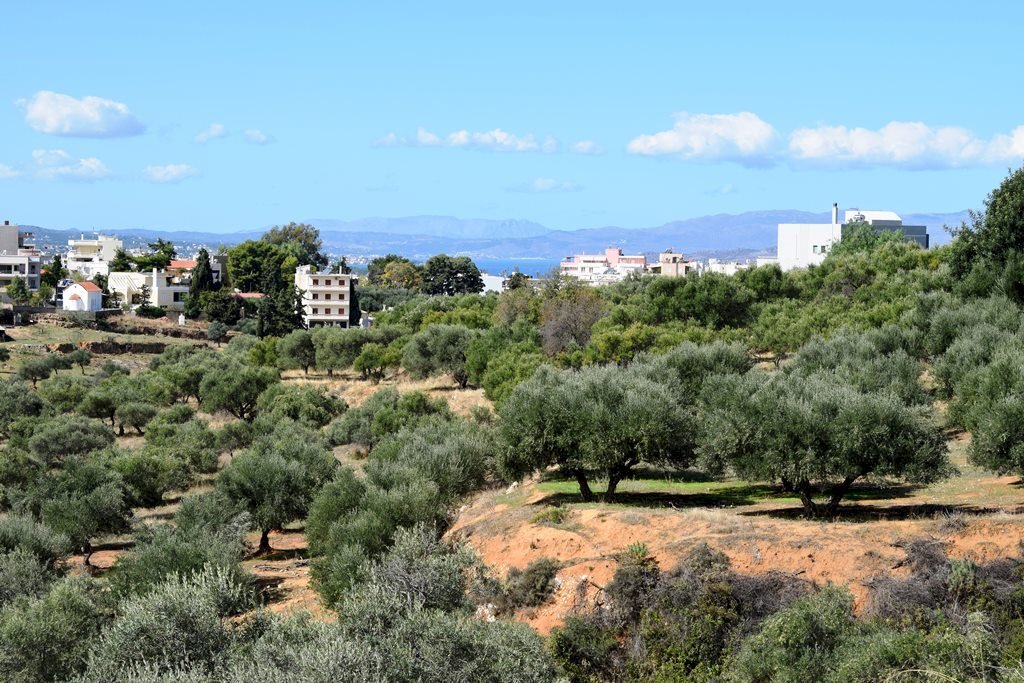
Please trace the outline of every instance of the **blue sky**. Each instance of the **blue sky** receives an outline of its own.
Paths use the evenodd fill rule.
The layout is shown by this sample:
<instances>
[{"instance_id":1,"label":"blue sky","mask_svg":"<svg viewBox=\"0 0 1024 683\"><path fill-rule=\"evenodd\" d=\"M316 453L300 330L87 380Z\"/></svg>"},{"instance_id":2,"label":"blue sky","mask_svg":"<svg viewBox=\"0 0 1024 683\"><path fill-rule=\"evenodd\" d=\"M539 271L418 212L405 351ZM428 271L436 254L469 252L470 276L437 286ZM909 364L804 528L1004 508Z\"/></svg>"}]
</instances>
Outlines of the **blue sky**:
<instances>
[{"instance_id":1,"label":"blue sky","mask_svg":"<svg viewBox=\"0 0 1024 683\"><path fill-rule=\"evenodd\" d=\"M1024 160L1024 107L1017 33L1024 20L1021 3L761 3L632 3L554 2L487 2L79 3L36 1L5 5L0 66L0 217L55 228L242 230L294 220L428 214L531 219L562 230L613 224L639 228L698 215L778 208L825 211L834 200L847 207L946 212L977 206L1009 169Z\"/></svg>"}]
</instances>

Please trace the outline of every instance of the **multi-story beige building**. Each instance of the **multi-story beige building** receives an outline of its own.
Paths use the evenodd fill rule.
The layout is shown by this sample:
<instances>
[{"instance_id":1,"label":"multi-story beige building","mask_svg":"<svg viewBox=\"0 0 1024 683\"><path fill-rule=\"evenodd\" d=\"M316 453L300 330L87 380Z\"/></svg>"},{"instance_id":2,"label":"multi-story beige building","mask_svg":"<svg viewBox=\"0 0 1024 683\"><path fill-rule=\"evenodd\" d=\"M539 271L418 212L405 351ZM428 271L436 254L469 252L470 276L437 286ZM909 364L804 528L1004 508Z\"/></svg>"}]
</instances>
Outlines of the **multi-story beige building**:
<instances>
[{"instance_id":1,"label":"multi-story beige building","mask_svg":"<svg viewBox=\"0 0 1024 683\"><path fill-rule=\"evenodd\" d=\"M658 264L652 264L649 268L651 273L669 277L684 277L690 273L699 271L699 262L688 260L683 254L675 253L671 248L659 254Z\"/></svg>"},{"instance_id":2,"label":"multi-story beige building","mask_svg":"<svg viewBox=\"0 0 1024 683\"><path fill-rule=\"evenodd\" d=\"M115 237L100 235L87 239L83 235L78 239L68 239L69 250L66 255L64 265L68 271L81 273L85 278L90 279L97 275L107 276L109 272L109 262L113 260L117 251L123 248L123 242Z\"/></svg>"},{"instance_id":3,"label":"multi-story beige building","mask_svg":"<svg viewBox=\"0 0 1024 683\"><path fill-rule=\"evenodd\" d=\"M306 328L321 327L349 327L352 316L352 305L354 289L357 279L350 274L313 272L311 266L302 266L297 269L295 275L295 286L301 292L303 312L303 321Z\"/></svg>"},{"instance_id":4,"label":"multi-story beige building","mask_svg":"<svg viewBox=\"0 0 1024 683\"><path fill-rule=\"evenodd\" d=\"M23 279L28 289L33 291L38 290L40 284L41 264L41 254L29 240L33 237L32 233L21 231L17 225L13 224L8 220L4 220L0 228L0 288L6 288L14 279L19 277Z\"/></svg>"}]
</instances>

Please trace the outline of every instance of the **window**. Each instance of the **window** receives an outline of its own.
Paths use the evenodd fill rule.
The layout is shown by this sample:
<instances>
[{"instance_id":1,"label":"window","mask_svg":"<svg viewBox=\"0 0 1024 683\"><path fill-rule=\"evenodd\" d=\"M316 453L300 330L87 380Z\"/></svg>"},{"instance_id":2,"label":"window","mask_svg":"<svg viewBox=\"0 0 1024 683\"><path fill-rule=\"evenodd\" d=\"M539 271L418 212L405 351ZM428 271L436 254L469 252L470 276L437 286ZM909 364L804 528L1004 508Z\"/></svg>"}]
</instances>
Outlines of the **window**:
<instances>
[{"instance_id":1,"label":"window","mask_svg":"<svg viewBox=\"0 0 1024 683\"><path fill-rule=\"evenodd\" d=\"M329 308L325 308L324 310L324 314L326 315L330 315L331 313L331 309Z\"/></svg>"},{"instance_id":2,"label":"window","mask_svg":"<svg viewBox=\"0 0 1024 683\"><path fill-rule=\"evenodd\" d=\"M324 300L331 300L331 295L330 293L326 293L324 298L326 299Z\"/></svg>"},{"instance_id":3,"label":"window","mask_svg":"<svg viewBox=\"0 0 1024 683\"><path fill-rule=\"evenodd\" d=\"M812 248L812 253L817 254L819 249L818 245L813 245Z\"/></svg>"},{"instance_id":4,"label":"window","mask_svg":"<svg viewBox=\"0 0 1024 683\"><path fill-rule=\"evenodd\" d=\"M317 293L313 293L312 298L314 300L318 300L319 298L319 294Z\"/></svg>"},{"instance_id":5,"label":"window","mask_svg":"<svg viewBox=\"0 0 1024 683\"><path fill-rule=\"evenodd\" d=\"M315 286L319 285L319 280L314 278L311 283Z\"/></svg>"},{"instance_id":6,"label":"window","mask_svg":"<svg viewBox=\"0 0 1024 683\"><path fill-rule=\"evenodd\" d=\"M317 315L319 311L318 312L318 308L314 307L312 309L312 313L313 315Z\"/></svg>"}]
</instances>

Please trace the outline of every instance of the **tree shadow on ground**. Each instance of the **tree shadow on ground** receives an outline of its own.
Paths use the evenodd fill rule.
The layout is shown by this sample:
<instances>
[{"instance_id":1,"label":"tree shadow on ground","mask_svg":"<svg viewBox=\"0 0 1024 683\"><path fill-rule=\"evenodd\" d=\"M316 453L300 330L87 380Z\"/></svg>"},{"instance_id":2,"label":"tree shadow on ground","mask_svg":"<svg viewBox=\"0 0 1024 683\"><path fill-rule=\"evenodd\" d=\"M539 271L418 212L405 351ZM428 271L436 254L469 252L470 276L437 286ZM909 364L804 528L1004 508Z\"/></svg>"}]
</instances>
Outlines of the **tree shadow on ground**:
<instances>
[{"instance_id":1,"label":"tree shadow on ground","mask_svg":"<svg viewBox=\"0 0 1024 683\"><path fill-rule=\"evenodd\" d=\"M918 519L932 519L944 516L981 516L1000 512L1000 508L987 507L964 504L895 504L890 506L845 502L839 506L835 516L818 518L821 522L859 522L902 521ZM766 517L780 519L807 519L804 508L800 506L793 507L743 511L737 514L753 517ZM1016 513L1023 512L1024 508L1018 508L1010 512Z\"/></svg>"},{"instance_id":2,"label":"tree shadow on ground","mask_svg":"<svg viewBox=\"0 0 1024 683\"><path fill-rule=\"evenodd\" d=\"M617 491L611 504L630 506L658 508L662 507L681 508L716 507L729 507L753 505L775 496L790 496L777 487L766 485L743 485L714 491L687 493ZM579 492L567 493L556 492L548 495L533 504L538 506L567 504L584 502ZM598 502L603 502L601 489L595 487L594 492Z\"/></svg>"},{"instance_id":3,"label":"tree shadow on ground","mask_svg":"<svg viewBox=\"0 0 1024 683\"><path fill-rule=\"evenodd\" d=\"M707 491L684 492L652 491L646 492L619 490L614 497L613 504L636 507L685 509L690 508L722 508L745 507L759 504L794 500L797 496L778 485L738 483ZM863 486L852 489L844 498L845 504L860 501L896 500L910 497L922 487L916 485L906 484L883 486ZM554 492L535 502L534 506L557 505L584 502L578 491L568 492ZM746 511L739 514L787 517L803 517L803 506L791 507ZM711 482L716 481L698 472L671 472L673 482ZM857 505L848 505L853 510L873 510L884 511L891 508ZM603 502L601 486L599 482L594 491L597 502ZM546 477L544 481L570 481L561 477ZM651 481L655 477L643 476L642 480ZM840 506L840 515L846 514L844 506ZM867 519L872 519L869 513L865 513Z\"/></svg>"}]
</instances>

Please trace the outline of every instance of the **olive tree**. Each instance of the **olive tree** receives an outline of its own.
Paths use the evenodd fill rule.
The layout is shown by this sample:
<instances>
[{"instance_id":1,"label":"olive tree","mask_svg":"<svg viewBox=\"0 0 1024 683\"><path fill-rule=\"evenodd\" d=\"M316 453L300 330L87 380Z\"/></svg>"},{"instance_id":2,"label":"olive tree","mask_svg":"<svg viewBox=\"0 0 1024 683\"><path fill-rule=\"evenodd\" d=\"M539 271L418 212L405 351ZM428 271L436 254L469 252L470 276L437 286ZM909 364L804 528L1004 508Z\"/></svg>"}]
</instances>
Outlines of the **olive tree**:
<instances>
[{"instance_id":1,"label":"olive tree","mask_svg":"<svg viewBox=\"0 0 1024 683\"><path fill-rule=\"evenodd\" d=\"M203 410L212 413L222 410L242 420L250 421L255 418L259 396L268 388L279 381L278 373L270 368L254 367L239 363L227 363L208 370L203 377L199 389Z\"/></svg>"},{"instance_id":2,"label":"olive tree","mask_svg":"<svg viewBox=\"0 0 1024 683\"><path fill-rule=\"evenodd\" d=\"M755 375L724 377L710 385L700 449L706 463L712 470L728 467L745 480L779 481L785 490L798 494L808 517L832 516L854 483L868 476L900 478L907 481L927 483L951 474L944 434L923 408L908 406L889 391L863 393L851 386L837 382L833 374L823 376L780 373L770 377ZM824 505L815 501L819 493L827 496Z\"/></svg>"},{"instance_id":3,"label":"olive tree","mask_svg":"<svg viewBox=\"0 0 1024 683\"><path fill-rule=\"evenodd\" d=\"M313 342L313 335L306 329L297 329L282 337L278 342L277 348L279 368L286 369L301 368L307 376L310 368L316 365L316 349Z\"/></svg>"},{"instance_id":4,"label":"olive tree","mask_svg":"<svg viewBox=\"0 0 1024 683\"><path fill-rule=\"evenodd\" d=\"M532 378L513 389L500 407L501 428L506 446L498 465L507 477L516 477L555 465L566 474L576 478L583 500L593 500L588 478L595 474L607 480L606 500L613 500L617 484L639 463L679 467L689 466L694 452L695 422L692 414L680 407L666 387L647 378L634 369L612 366L559 371L543 365Z\"/></svg>"},{"instance_id":5,"label":"olive tree","mask_svg":"<svg viewBox=\"0 0 1024 683\"><path fill-rule=\"evenodd\" d=\"M0 382L0 436L9 436L12 423L23 417L35 417L40 415L45 408L45 404L38 394L27 387L21 382L13 381Z\"/></svg>"},{"instance_id":6,"label":"olive tree","mask_svg":"<svg viewBox=\"0 0 1024 683\"><path fill-rule=\"evenodd\" d=\"M269 533L303 516L307 510L313 494L313 489L302 463L273 454L260 454L245 452L237 457L222 471L217 480L218 490L247 509L255 526L261 534L257 553L270 553Z\"/></svg>"},{"instance_id":7,"label":"olive tree","mask_svg":"<svg viewBox=\"0 0 1024 683\"><path fill-rule=\"evenodd\" d=\"M466 354L470 343L475 336L474 332L463 326L435 324L414 336L404 348L402 356L402 366L414 376L420 378L449 372L460 388L468 386L469 378L466 367Z\"/></svg>"}]
</instances>

